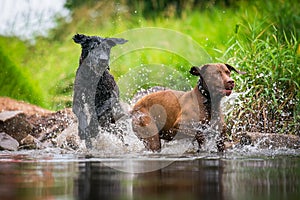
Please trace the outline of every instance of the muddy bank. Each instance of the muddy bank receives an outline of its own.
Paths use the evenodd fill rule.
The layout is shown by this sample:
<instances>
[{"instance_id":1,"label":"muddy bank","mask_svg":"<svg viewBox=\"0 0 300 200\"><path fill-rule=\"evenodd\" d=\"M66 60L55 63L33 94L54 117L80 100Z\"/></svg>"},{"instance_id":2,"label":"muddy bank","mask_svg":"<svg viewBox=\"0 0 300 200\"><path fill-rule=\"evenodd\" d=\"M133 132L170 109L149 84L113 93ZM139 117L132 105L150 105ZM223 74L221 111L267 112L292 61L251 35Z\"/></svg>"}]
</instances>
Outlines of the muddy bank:
<instances>
[{"instance_id":1,"label":"muddy bank","mask_svg":"<svg viewBox=\"0 0 300 200\"><path fill-rule=\"evenodd\" d=\"M70 108L61 110L56 112L44 109L34 105L29 104L25 102L19 101L5 97L0 97L0 149L5 150L32 149L38 149L47 147L52 146L57 146L56 138L68 127L72 124L76 122L76 118ZM72 148L76 148L76 147L72 144Z\"/></svg>"},{"instance_id":2,"label":"muddy bank","mask_svg":"<svg viewBox=\"0 0 300 200\"><path fill-rule=\"evenodd\" d=\"M0 97L0 150L38 149L49 147L57 147L73 149L75 150L79 148L80 142L78 135L75 133L71 135L62 135L63 131L72 125L77 125L77 119L71 108L65 109L55 112L41 108L37 106L5 97ZM233 136L233 141L227 141L226 144L227 148L233 148L239 146L251 145L263 149L287 148L292 149L300 149L300 137L295 135L287 134L276 134L252 132L247 132L237 136ZM58 141L57 138L58 138L65 141Z\"/></svg>"}]
</instances>

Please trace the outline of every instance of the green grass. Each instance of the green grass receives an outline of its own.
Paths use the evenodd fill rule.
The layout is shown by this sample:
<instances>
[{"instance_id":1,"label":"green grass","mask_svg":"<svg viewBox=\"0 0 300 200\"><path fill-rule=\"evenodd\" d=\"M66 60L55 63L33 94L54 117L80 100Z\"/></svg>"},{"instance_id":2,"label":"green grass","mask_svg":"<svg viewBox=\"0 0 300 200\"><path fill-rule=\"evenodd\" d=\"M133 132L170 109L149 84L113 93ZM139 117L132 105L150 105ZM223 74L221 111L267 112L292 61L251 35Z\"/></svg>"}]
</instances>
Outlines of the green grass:
<instances>
[{"instance_id":1,"label":"green grass","mask_svg":"<svg viewBox=\"0 0 300 200\"><path fill-rule=\"evenodd\" d=\"M236 33L229 42L227 50L222 58L246 71L248 75L238 78L239 91L246 91L248 92L239 98L240 106L246 109L236 109L228 116L229 121L231 133L237 133L247 131L252 131L278 133L291 133L300 135L300 114L299 99L300 95L299 91L300 87L300 46L299 42L300 30L300 26L290 26L295 16L300 16L300 11L295 11L292 16L290 10L296 10L288 1L279 7L272 4L273 7L268 7L269 14L264 13L251 19L245 17L237 29ZM285 13L283 17L279 17L279 13ZM286 19L286 15L290 17L290 21Z\"/></svg>"},{"instance_id":2,"label":"green grass","mask_svg":"<svg viewBox=\"0 0 300 200\"><path fill-rule=\"evenodd\" d=\"M299 102L300 92L299 94L300 72L300 58L298 54L299 43L296 38L295 33L289 33L292 38L287 38L285 32L280 32L274 25L264 26L264 22L256 24L246 24L232 39L232 44L228 50L224 55L230 62L248 72L246 76L240 77L238 83L240 91L248 91L248 93L242 96L239 100L245 109L237 109L227 118L232 118L234 115L235 120L232 120L230 130L235 130L238 132L242 130L264 132L279 133L277 132L287 133L287 132L300 134L299 128L300 114ZM281 41L281 34L284 36Z\"/></svg>"},{"instance_id":3,"label":"green grass","mask_svg":"<svg viewBox=\"0 0 300 200\"><path fill-rule=\"evenodd\" d=\"M219 5L213 6L189 8L181 9L180 14L169 8L164 12L157 12L150 16L141 8L117 4L113 1L98 2L91 7L83 5L73 8L72 21L67 23L62 19L58 19L58 26L49 32L49 38L37 37L34 45L14 38L6 38L0 37L0 43L3 53L10 62L6 65L16 69L15 72L10 72L10 79L2 79L1 92L5 84L10 84L10 80L17 80L18 85L30 85L30 91L35 91L36 95L32 95L38 100L29 100L26 96L19 95L18 99L24 99L44 107L55 110L71 106L73 84L81 49L72 40L72 36L77 33L107 37L114 36L121 36L130 41L122 46L117 46L112 49L111 71L120 86L122 100L129 100L136 90L154 85L160 85L185 90L191 88L196 82L196 78L189 75L188 70L193 65L200 65L206 62L227 62L248 73L243 76L235 76L238 92L249 91L237 100L242 104L232 111L227 119L231 132L250 131L279 132L299 134L299 111L299 86L300 82L299 65L300 49L299 45L300 27L299 21L300 11L294 5L292 0L275 1L257 1L246 2L240 1L229 7ZM170 33L169 38L164 34L151 35L147 30L142 34L129 35L130 31L146 27L163 28L173 30L178 32L177 36ZM161 49L153 47L134 49L139 44L154 43L153 38L163 42ZM139 79L143 74L140 70L145 66L153 71L143 73L150 81L146 83ZM10 94L10 90L5 89L6 93L0 95L16 97ZM171 78L170 74L175 77L164 81L163 75ZM193 41L200 45L192 46ZM206 51L209 56L203 52L200 47ZM155 74L160 74L159 78L155 78ZM164 72L161 71L160 66L164 68ZM250 118L251 122L246 121Z\"/></svg>"},{"instance_id":4,"label":"green grass","mask_svg":"<svg viewBox=\"0 0 300 200\"><path fill-rule=\"evenodd\" d=\"M0 86L1 84L0 91L0 96L12 97L19 100L23 100L38 105L44 106L47 104L43 100L43 95L40 89L37 84L37 82L30 78L32 76L26 70L22 69L16 65L9 59L7 55L4 54L0 47Z\"/></svg>"}]
</instances>

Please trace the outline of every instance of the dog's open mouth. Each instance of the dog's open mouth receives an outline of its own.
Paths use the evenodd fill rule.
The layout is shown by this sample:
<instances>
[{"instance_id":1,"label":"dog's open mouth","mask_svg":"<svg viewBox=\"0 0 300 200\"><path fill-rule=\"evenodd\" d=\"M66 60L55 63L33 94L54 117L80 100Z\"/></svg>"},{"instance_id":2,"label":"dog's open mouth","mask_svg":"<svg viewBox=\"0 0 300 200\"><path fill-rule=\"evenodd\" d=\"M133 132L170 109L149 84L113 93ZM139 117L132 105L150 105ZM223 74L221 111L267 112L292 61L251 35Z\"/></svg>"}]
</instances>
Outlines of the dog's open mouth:
<instances>
[{"instance_id":1,"label":"dog's open mouth","mask_svg":"<svg viewBox=\"0 0 300 200\"><path fill-rule=\"evenodd\" d=\"M222 91L226 96L229 96L232 92L232 90L228 89L226 89Z\"/></svg>"},{"instance_id":2,"label":"dog's open mouth","mask_svg":"<svg viewBox=\"0 0 300 200\"><path fill-rule=\"evenodd\" d=\"M232 92L233 88L231 87L227 87L229 88L221 89L220 88L220 92L224 95L229 96Z\"/></svg>"}]
</instances>

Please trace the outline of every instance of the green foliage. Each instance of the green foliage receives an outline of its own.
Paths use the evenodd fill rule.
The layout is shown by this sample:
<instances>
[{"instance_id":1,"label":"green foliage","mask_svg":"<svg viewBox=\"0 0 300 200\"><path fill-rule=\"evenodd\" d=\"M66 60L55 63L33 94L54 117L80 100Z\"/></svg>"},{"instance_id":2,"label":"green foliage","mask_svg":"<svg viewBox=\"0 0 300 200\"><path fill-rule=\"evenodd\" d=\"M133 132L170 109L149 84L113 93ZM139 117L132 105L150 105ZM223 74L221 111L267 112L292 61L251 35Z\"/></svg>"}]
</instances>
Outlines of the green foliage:
<instances>
[{"instance_id":1,"label":"green foliage","mask_svg":"<svg viewBox=\"0 0 300 200\"><path fill-rule=\"evenodd\" d=\"M278 1L272 0L274 1L266 1L265 4L264 8L267 9L263 12L269 15L269 23L271 23L275 26L277 30L285 30L285 34L278 34L279 38L283 42L285 41L285 37L291 38L294 36L298 38L300 37L300 11L298 8L297 3L294 2L296 1L288 0L276 0Z\"/></svg>"},{"instance_id":2,"label":"green foliage","mask_svg":"<svg viewBox=\"0 0 300 200\"><path fill-rule=\"evenodd\" d=\"M121 5L127 5L128 9L132 12L136 12L141 13L141 15L147 18L149 17L154 18L159 16L170 17L180 17L184 12L192 10L199 9L203 10L209 8L217 6L220 7L227 7L231 6L232 7L236 6L236 1L232 0L187 0L189 1L183 0L150 0L152 1L146 0L118 0L114 3ZM65 7L73 10L77 8L83 7L85 6L92 7L98 4L104 4L109 3L109 0L88 0L84 1L80 0L67 0L65 6Z\"/></svg>"},{"instance_id":3,"label":"green foliage","mask_svg":"<svg viewBox=\"0 0 300 200\"><path fill-rule=\"evenodd\" d=\"M26 69L22 69L13 63L3 52L0 47L0 67L1 65L0 72L0 96L6 96L21 100L27 101L33 104L44 105L46 104L43 101L43 96L40 89L37 87L37 83L30 79L31 75L27 73Z\"/></svg>"},{"instance_id":4,"label":"green foliage","mask_svg":"<svg viewBox=\"0 0 300 200\"><path fill-rule=\"evenodd\" d=\"M299 91L300 83L300 69L299 40L297 39L296 32L286 32L290 30L279 29L274 25L270 24L265 20L257 19L250 23L247 19L241 25L239 30L231 40L231 44L224 56L232 63L247 71L247 75L238 79L239 91L248 91L240 98L241 106L248 109L240 109L234 110L228 118L234 117L230 124L230 130L235 130L232 132L249 131L295 133L300 135L300 116L299 99L300 95ZM291 30L295 30L294 26Z\"/></svg>"},{"instance_id":5,"label":"green foliage","mask_svg":"<svg viewBox=\"0 0 300 200\"><path fill-rule=\"evenodd\" d=\"M65 4L65 7L69 9L72 9L80 7L85 5L85 6L89 5L87 6L91 6L93 5L98 1L100 0L84 0L86 1L78 0L67 0Z\"/></svg>"}]
</instances>

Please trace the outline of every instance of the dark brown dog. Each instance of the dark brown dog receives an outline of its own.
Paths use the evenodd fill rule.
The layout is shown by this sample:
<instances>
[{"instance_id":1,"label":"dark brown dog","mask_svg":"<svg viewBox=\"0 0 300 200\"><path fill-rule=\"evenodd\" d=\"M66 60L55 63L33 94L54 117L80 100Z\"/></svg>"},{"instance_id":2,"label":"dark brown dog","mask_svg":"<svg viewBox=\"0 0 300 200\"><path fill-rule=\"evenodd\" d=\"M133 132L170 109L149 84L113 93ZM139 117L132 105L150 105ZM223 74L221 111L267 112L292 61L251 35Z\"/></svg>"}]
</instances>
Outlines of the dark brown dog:
<instances>
[{"instance_id":1,"label":"dark brown dog","mask_svg":"<svg viewBox=\"0 0 300 200\"><path fill-rule=\"evenodd\" d=\"M226 132L226 127L221 110L220 102L222 97L230 95L235 85L233 80L230 76L231 70L240 73L244 73L237 70L233 67L227 64L220 64L208 64L201 67L192 67L190 71L191 74L199 77L198 83L194 89L188 92L169 90L162 91L150 94L144 97L136 103L131 112L133 121L133 129L139 138L144 141L146 148L155 151L160 150L161 146L160 139L172 140L175 136L179 132L195 136L200 146L204 140L204 134L208 134L207 129L213 130L213 133L209 132L209 134L218 133L219 137L217 144L219 152L224 150L224 139Z\"/></svg>"}]
</instances>

